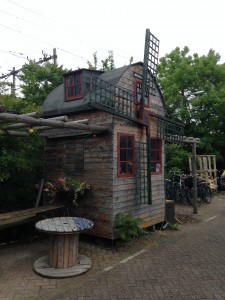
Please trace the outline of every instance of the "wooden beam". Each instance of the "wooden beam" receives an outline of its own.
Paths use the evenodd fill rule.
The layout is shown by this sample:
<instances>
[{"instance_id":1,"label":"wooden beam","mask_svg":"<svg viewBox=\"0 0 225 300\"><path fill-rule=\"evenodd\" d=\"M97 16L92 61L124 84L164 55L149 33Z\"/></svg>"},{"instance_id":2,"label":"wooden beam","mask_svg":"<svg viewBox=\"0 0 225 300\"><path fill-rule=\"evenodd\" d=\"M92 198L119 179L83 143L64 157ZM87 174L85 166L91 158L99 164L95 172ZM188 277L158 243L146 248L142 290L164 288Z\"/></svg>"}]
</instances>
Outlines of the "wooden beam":
<instances>
[{"instance_id":1,"label":"wooden beam","mask_svg":"<svg viewBox=\"0 0 225 300\"><path fill-rule=\"evenodd\" d=\"M93 135L93 131L83 130L76 129L78 130L70 129L52 129L42 132L38 133L38 135L42 137L51 139L52 138L68 137L89 136Z\"/></svg>"},{"instance_id":2,"label":"wooden beam","mask_svg":"<svg viewBox=\"0 0 225 300\"><path fill-rule=\"evenodd\" d=\"M28 127L31 125L24 123L17 123L15 124L5 125L0 128L3 129L14 129L26 127ZM59 120L65 122L69 121L68 120L68 117L66 116L58 116L60 117L49 118L49 120Z\"/></svg>"},{"instance_id":3,"label":"wooden beam","mask_svg":"<svg viewBox=\"0 0 225 300\"><path fill-rule=\"evenodd\" d=\"M183 136L183 141L184 143L188 143L193 144L193 143L198 144L196 143L201 143L200 138L196 138Z\"/></svg>"},{"instance_id":4,"label":"wooden beam","mask_svg":"<svg viewBox=\"0 0 225 300\"><path fill-rule=\"evenodd\" d=\"M23 132L10 130L1 130L0 128L0 135L9 136L7 135L14 136L26 136L30 133L27 132Z\"/></svg>"},{"instance_id":5,"label":"wooden beam","mask_svg":"<svg viewBox=\"0 0 225 300\"><path fill-rule=\"evenodd\" d=\"M43 119L37 119L32 117L6 113L0 113L0 120L11 122L25 123L27 124L39 126L49 126L53 128L66 128L77 129L90 130L100 132L107 132L111 129L109 127L100 125L90 125L79 123L62 122L62 121Z\"/></svg>"},{"instance_id":6,"label":"wooden beam","mask_svg":"<svg viewBox=\"0 0 225 300\"><path fill-rule=\"evenodd\" d=\"M41 115L41 113L37 112L31 112L29 113L22 114L19 116L28 116L36 118L39 118ZM1 120L0 119L0 123L5 123L5 121Z\"/></svg>"}]
</instances>

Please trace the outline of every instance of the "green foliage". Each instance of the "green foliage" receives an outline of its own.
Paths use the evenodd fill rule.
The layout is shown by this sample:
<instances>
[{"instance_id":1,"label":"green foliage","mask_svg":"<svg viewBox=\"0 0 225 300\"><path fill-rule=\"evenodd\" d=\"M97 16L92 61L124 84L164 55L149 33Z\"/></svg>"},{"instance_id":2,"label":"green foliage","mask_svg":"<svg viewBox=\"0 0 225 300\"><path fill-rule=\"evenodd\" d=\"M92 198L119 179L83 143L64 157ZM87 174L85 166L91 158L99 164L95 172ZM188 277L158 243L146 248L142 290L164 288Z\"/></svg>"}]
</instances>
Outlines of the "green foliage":
<instances>
[{"instance_id":1,"label":"green foliage","mask_svg":"<svg viewBox=\"0 0 225 300\"><path fill-rule=\"evenodd\" d=\"M45 183L45 188L44 190L49 193L48 194L52 202L56 200L58 193L64 192L68 195L66 195L69 201L71 197L71 204L73 205L77 205L77 201L80 196L84 194L87 190L90 190L91 186L84 181L80 181L79 179L68 176L69 177L61 177L56 180L53 182L49 182L49 181Z\"/></svg>"},{"instance_id":2,"label":"green foliage","mask_svg":"<svg viewBox=\"0 0 225 300\"><path fill-rule=\"evenodd\" d=\"M141 228L140 225L144 221L140 218L135 218L128 214L122 212L118 214L118 219L116 223L115 228L118 233L120 237L123 241L129 241L136 237L146 234L147 234L147 231Z\"/></svg>"},{"instance_id":3,"label":"green foliage","mask_svg":"<svg viewBox=\"0 0 225 300\"><path fill-rule=\"evenodd\" d=\"M22 68L22 74L20 75L20 79L22 82L22 92L25 98L24 100L27 104L31 103L34 106L41 105L49 93L56 87L63 83L63 79L62 75L67 71L61 66L55 65L48 62L43 65L38 65L35 60L29 60L29 63L24 65Z\"/></svg>"},{"instance_id":4,"label":"green foliage","mask_svg":"<svg viewBox=\"0 0 225 300\"><path fill-rule=\"evenodd\" d=\"M188 161L189 163L189 156L192 154L186 149L185 149L183 145L173 144L167 144L165 145L166 163L165 169L166 175L166 177L169 178L172 176L171 172L182 173L189 173L189 166Z\"/></svg>"},{"instance_id":5,"label":"green foliage","mask_svg":"<svg viewBox=\"0 0 225 300\"><path fill-rule=\"evenodd\" d=\"M5 94L7 95L1 95L0 93L0 105L4 106L5 108L5 112L12 113L26 113L36 111L40 111L42 107L38 106L33 106L35 105L30 102L31 103L27 103L23 98L17 97L11 95Z\"/></svg>"},{"instance_id":6,"label":"green foliage","mask_svg":"<svg viewBox=\"0 0 225 300\"><path fill-rule=\"evenodd\" d=\"M225 134L225 107L224 103L225 99L225 64L219 64L220 59L220 55L211 49L207 55L199 56L196 54L190 55L188 46L181 50L178 46L175 50L160 59L158 67L158 81L162 90L168 112L169 117L173 119L182 121L185 125L185 136L200 137L201 143L198 149L198 154L216 154L218 160L225 156L225 140L223 137Z\"/></svg>"},{"instance_id":7,"label":"green foliage","mask_svg":"<svg viewBox=\"0 0 225 300\"><path fill-rule=\"evenodd\" d=\"M88 67L90 70L97 70L98 68L98 64L97 51L93 53L93 58L94 62L92 63L89 61L87 61Z\"/></svg>"},{"instance_id":8,"label":"green foliage","mask_svg":"<svg viewBox=\"0 0 225 300\"><path fill-rule=\"evenodd\" d=\"M2 82L0 82L0 95L3 94L5 94L10 91L10 90L12 86L12 84L6 81Z\"/></svg>"},{"instance_id":9,"label":"green foliage","mask_svg":"<svg viewBox=\"0 0 225 300\"><path fill-rule=\"evenodd\" d=\"M0 211L11 211L25 208L33 206L36 197L35 193L34 184L40 181L43 176L43 139L34 133L24 137L0 136L0 187L1 191L0 196ZM22 82L22 91L25 97L23 98L0 94L0 105L4 106L6 112L15 113L24 113L36 111L41 111L41 105L49 93L57 86L63 82L62 74L66 72L63 68L49 63L43 65L39 65L33 60L31 60L23 66L20 78Z\"/></svg>"},{"instance_id":10,"label":"green foliage","mask_svg":"<svg viewBox=\"0 0 225 300\"><path fill-rule=\"evenodd\" d=\"M113 51L111 50L109 51L108 52L108 56L103 60L101 60L101 68L100 66L99 70L103 71L107 71L110 70L115 69L115 65ZM93 58L94 62L92 63L89 61L87 61L87 62L89 69L94 70L98 70L98 62L97 51L93 53Z\"/></svg>"},{"instance_id":11,"label":"green foliage","mask_svg":"<svg viewBox=\"0 0 225 300\"><path fill-rule=\"evenodd\" d=\"M173 224L169 223L166 228L168 230L178 231L179 229L178 224Z\"/></svg>"},{"instance_id":12,"label":"green foliage","mask_svg":"<svg viewBox=\"0 0 225 300\"><path fill-rule=\"evenodd\" d=\"M34 183L38 182L42 176L43 170L43 141L34 134L22 138L8 137L0 137L0 191L1 189L0 198L0 210L1 212L32 207L36 197L34 187Z\"/></svg>"},{"instance_id":13,"label":"green foliage","mask_svg":"<svg viewBox=\"0 0 225 300\"><path fill-rule=\"evenodd\" d=\"M105 71L111 70L115 69L115 65L113 51L111 50L107 52L109 53L108 56L104 59L106 60L101 60L102 66L102 70Z\"/></svg>"}]
</instances>

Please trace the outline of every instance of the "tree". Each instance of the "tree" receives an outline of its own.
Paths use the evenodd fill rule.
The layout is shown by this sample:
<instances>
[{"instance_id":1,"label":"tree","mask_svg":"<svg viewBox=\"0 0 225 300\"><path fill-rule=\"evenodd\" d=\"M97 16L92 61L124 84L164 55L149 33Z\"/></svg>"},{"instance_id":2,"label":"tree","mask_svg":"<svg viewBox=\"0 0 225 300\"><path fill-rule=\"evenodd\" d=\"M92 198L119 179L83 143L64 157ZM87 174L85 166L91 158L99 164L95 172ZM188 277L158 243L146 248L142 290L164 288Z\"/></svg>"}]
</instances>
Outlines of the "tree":
<instances>
[{"instance_id":1,"label":"tree","mask_svg":"<svg viewBox=\"0 0 225 300\"><path fill-rule=\"evenodd\" d=\"M34 205L35 195L34 184L39 182L43 174L43 139L34 133L24 137L16 137L0 136L0 212L26 208ZM6 112L17 113L24 113L34 111L41 111L41 105L49 93L57 86L63 82L62 74L66 72L62 67L49 63L42 65L36 64L35 60L29 60L29 62L22 67L22 72L20 79L22 82L22 91L25 98L16 97L9 95L0 95L0 105L4 107Z\"/></svg>"},{"instance_id":2,"label":"tree","mask_svg":"<svg viewBox=\"0 0 225 300\"><path fill-rule=\"evenodd\" d=\"M22 73L19 78L22 82L21 86L24 97L24 101L28 104L31 102L34 105L41 105L49 93L56 87L63 83L63 79L62 75L68 70L63 69L63 67L48 62L43 65L37 64L35 60L29 60L29 62L22 67Z\"/></svg>"},{"instance_id":3,"label":"tree","mask_svg":"<svg viewBox=\"0 0 225 300\"><path fill-rule=\"evenodd\" d=\"M98 68L98 64L97 51L93 53L93 58L94 62L92 63L89 61L87 61L88 67L90 70L97 70Z\"/></svg>"},{"instance_id":4,"label":"tree","mask_svg":"<svg viewBox=\"0 0 225 300\"><path fill-rule=\"evenodd\" d=\"M115 69L115 65L113 51L111 50L109 51L108 52L108 56L103 60L101 60L101 65L99 69L100 70L102 71L106 71L110 70ZM93 53L93 58L94 62L92 63L89 61L87 61L87 62L89 69L96 70L98 70L98 62L97 51Z\"/></svg>"},{"instance_id":5,"label":"tree","mask_svg":"<svg viewBox=\"0 0 225 300\"><path fill-rule=\"evenodd\" d=\"M190 55L188 46L182 50L178 47L161 59L158 68L158 81L163 93L167 108L169 117L173 119L182 121L185 125L185 135L197 137L201 138L200 151L203 154L216 154L218 159L222 159L221 153L225 156L225 139L223 138L225 133L224 119L225 109L225 64L219 64L220 59L220 55L211 49L207 55L200 56L197 54Z\"/></svg>"}]
</instances>

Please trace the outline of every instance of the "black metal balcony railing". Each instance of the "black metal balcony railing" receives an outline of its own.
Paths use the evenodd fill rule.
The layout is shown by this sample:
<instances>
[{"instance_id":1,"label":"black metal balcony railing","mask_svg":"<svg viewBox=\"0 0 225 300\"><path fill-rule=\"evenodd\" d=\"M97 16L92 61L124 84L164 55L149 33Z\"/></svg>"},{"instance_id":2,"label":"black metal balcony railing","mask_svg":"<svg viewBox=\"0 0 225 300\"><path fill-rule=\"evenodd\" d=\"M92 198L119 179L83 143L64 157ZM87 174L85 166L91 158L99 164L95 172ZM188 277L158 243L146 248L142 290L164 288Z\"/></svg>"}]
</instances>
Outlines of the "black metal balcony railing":
<instances>
[{"instance_id":1,"label":"black metal balcony railing","mask_svg":"<svg viewBox=\"0 0 225 300\"><path fill-rule=\"evenodd\" d=\"M91 81L89 95L89 100L92 107L98 108L105 111L124 118L131 120L138 121L135 115L133 103L134 103L134 97L132 93L119 87L102 80L95 76L91 76Z\"/></svg>"},{"instance_id":2,"label":"black metal balcony railing","mask_svg":"<svg viewBox=\"0 0 225 300\"><path fill-rule=\"evenodd\" d=\"M92 75L91 78L90 88L88 96L89 101L91 106L106 112L140 123L141 120L136 117L136 113L134 109L134 95L130 91L126 90L102 80L97 77ZM157 118L157 133L158 137L162 138L169 142L176 143L182 143L183 141L184 129L183 125L172 121L162 116L157 116L151 115L152 118Z\"/></svg>"}]
</instances>

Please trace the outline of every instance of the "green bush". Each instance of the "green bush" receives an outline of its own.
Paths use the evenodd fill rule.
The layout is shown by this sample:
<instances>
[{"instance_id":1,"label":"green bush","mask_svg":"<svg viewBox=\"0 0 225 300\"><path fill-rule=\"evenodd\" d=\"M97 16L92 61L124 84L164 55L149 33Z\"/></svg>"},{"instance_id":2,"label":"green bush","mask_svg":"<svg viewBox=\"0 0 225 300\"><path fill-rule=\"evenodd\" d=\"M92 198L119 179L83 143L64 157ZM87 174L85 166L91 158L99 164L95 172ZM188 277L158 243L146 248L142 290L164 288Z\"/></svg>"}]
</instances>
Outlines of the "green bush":
<instances>
[{"instance_id":1,"label":"green bush","mask_svg":"<svg viewBox=\"0 0 225 300\"><path fill-rule=\"evenodd\" d=\"M126 242L132 240L132 239L142 235L147 234L147 231L140 227L140 224L144 222L143 221L141 218L136 218L131 216L130 214L121 212L117 215L118 217L118 219L116 223L115 228L121 239Z\"/></svg>"}]
</instances>

